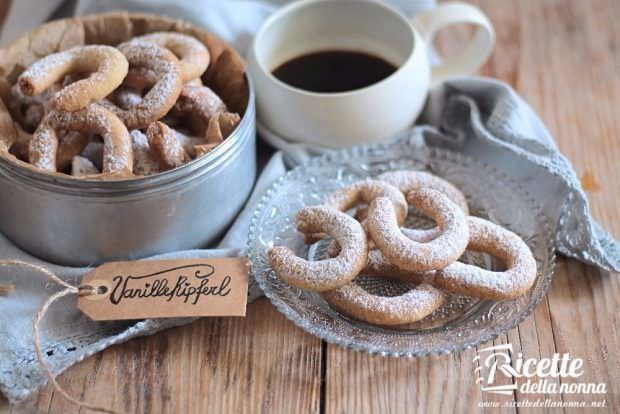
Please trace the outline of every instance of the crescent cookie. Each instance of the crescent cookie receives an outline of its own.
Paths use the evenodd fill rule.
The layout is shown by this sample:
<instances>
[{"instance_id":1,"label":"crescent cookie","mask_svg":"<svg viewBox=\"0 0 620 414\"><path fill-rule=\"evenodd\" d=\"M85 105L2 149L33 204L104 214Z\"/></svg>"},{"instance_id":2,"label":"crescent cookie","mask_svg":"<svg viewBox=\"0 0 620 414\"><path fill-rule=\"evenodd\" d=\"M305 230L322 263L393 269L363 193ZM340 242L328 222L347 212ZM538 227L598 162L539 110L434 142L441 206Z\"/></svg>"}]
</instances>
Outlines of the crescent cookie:
<instances>
[{"instance_id":1,"label":"crescent cookie","mask_svg":"<svg viewBox=\"0 0 620 414\"><path fill-rule=\"evenodd\" d=\"M339 189L335 192L325 201L324 205L332 207L340 211L346 211L362 203L369 204L378 197L385 197L392 203L398 224L402 225L406 218L408 210L407 201L401 192L394 186L378 180L367 179ZM312 243L321 239L325 236L321 234L315 234L306 236L306 243Z\"/></svg>"},{"instance_id":2,"label":"crescent cookie","mask_svg":"<svg viewBox=\"0 0 620 414\"><path fill-rule=\"evenodd\" d=\"M384 181L400 189L406 195L421 188L432 188L446 195L450 200L458 205L466 215L470 214L466 198L461 191L448 181L437 176L423 171L404 170L384 172L375 178L378 180Z\"/></svg>"},{"instance_id":3,"label":"crescent cookie","mask_svg":"<svg viewBox=\"0 0 620 414\"><path fill-rule=\"evenodd\" d=\"M214 93L211 89L205 86L187 85L183 86L180 96L174 107L174 114L188 119L194 133L198 135L205 135L211 119L219 113L227 110L226 106L219 96Z\"/></svg>"},{"instance_id":4,"label":"crescent cookie","mask_svg":"<svg viewBox=\"0 0 620 414\"><path fill-rule=\"evenodd\" d=\"M155 174L160 172L160 165L155 154L153 152L150 146L146 135L141 130L132 130L130 133L132 140L134 159L133 173L136 175L141 175L146 176Z\"/></svg>"},{"instance_id":5,"label":"crescent cookie","mask_svg":"<svg viewBox=\"0 0 620 414\"><path fill-rule=\"evenodd\" d=\"M467 249L484 252L503 260L507 268L503 271L491 271L460 262L455 262L443 269L436 272L433 281L433 285L447 291L486 299L501 300L512 299L526 293L533 284L536 278L537 270L536 262L531 251L522 239L514 233L498 225L483 219L475 217L469 217L469 242Z\"/></svg>"},{"instance_id":6,"label":"crescent cookie","mask_svg":"<svg viewBox=\"0 0 620 414\"><path fill-rule=\"evenodd\" d=\"M90 134L87 134L75 131L67 131L65 134L59 137L58 148L56 158L56 171L65 172L70 168L73 163L74 157L80 154L89 143L90 141Z\"/></svg>"},{"instance_id":7,"label":"crescent cookie","mask_svg":"<svg viewBox=\"0 0 620 414\"><path fill-rule=\"evenodd\" d=\"M466 198L460 190L446 180L427 172L410 170L400 170L387 172L379 175L377 179L387 182L397 187L406 195L423 187L428 187L442 192L463 209L465 215L469 215L469 210ZM436 227L428 229L420 229L416 230L421 237L429 239L435 238L440 234L440 230ZM364 215L364 210L359 213Z\"/></svg>"},{"instance_id":8,"label":"crescent cookie","mask_svg":"<svg viewBox=\"0 0 620 414\"><path fill-rule=\"evenodd\" d=\"M191 159L185 151L175 133L172 129L162 122L158 121L149 125L146 134L150 148L155 157L158 161L160 171L166 171L177 167L185 163Z\"/></svg>"},{"instance_id":9,"label":"crescent cookie","mask_svg":"<svg viewBox=\"0 0 620 414\"><path fill-rule=\"evenodd\" d=\"M389 262L380 250L375 248L371 248L368 253L368 258L365 267L360 271L360 275L366 276L377 277L400 280L405 282L422 283L424 279L433 274L435 271L423 272L413 272L404 270ZM432 240L427 238L425 233L420 236L420 233L412 232L406 228L400 228L404 235L410 239L419 242L426 242ZM339 246L333 239L327 250L328 256L335 257L339 251Z\"/></svg>"},{"instance_id":10,"label":"crescent cookie","mask_svg":"<svg viewBox=\"0 0 620 414\"><path fill-rule=\"evenodd\" d=\"M407 200L423 213L435 220L441 232L438 237L430 241L422 243L411 240L403 234L399 228L396 213L390 201L386 198L381 197L374 200L368 210L367 229L372 240L390 262L402 269L417 272L436 270L447 266L458 259L465 250L468 240L468 229L466 217L462 210L446 196L441 192L428 188L422 188L417 191L409 193Z\"/></svg>"},{"instance_id":11,"label":"crescent cookie","mask_svg":"<svg viewBox=\"0 0 620 414\"><path fill-rule=\"evenodd\" d=\"M78 155L73 157L71 167L71 175L75 177L86 177L98 174L98 170L92 162L86 158L82 157Z\"/></svg>"},{"instance_id":12,"label":"crescent cookie","mask_svg":"<svg viewBox=\"0 0 620 414\"><path fill-rule=\"evenodd\" d=\"M208 50L204 44L194 37L174 32L155 32L132 39L131 42L149 42L165 48L171 51L178 58L184 83L199 78L206 70L210 62L210 55Z\"/></svg>"},{"instance_id":13,"label":"crescent cookie","mask_svg":"<svg viewBox=\"0 0 620 414\"><path fill-rule=\"evenodd\" d=\"M41 93L35 96L28 96L23 94L18 84L12 85L5 79L0 79L0 96L14 120L27 131L33 132L43 118L45 114L51 110L51 100L55 93L61 89L62 85L58 82L54 84Z\"/></svg>"},{"instance_id":14,"label":"crescent cookie","mask_svg":"<svg viewBox=\"0 0 620 414\"><path fill-rule=\"evenodd\" d=\"M398 296L380 296L369 293L354 281L343 287L330 291L321 293L323 297L329 305L339 311L371 324L386 325L399 325L416 322L426 317L440 307L445 301L445 295L437 289L427 284L421 284Z\"/></svg>"},{"instance_id":15,"label":"crescent cookie","mask_svg":"<svg viewBox=\"0 0 620 414\"><path fill-rule=\"evenodd\" d=\"M336 257L320 261L309 261L296 256L294 252L287 247L279 246L271 248L269 252L269 260L272 268L281 279L294 286L304 289L316 291L324 291L334 289L346 285L357 276L366 263L368 255L367 238L366 234L360 223L348 215L337 210L326 206L315 206L301 209L297 214L296 221L298 230L304 233L324 232L333 237L341 247L339 253Z\"/></svg>"},{"instance_id":16,"label":"crescent cookie","mask_svg":"<svg viewBox=\"0 0 620 414\"><path fill-rule=\"evenodd\" d=\"M139 104L142 100L142 94L138 91L128 87L121 87L114 91L112 95L107 99L111 98L112 102L122 109L127 110Z\"/></svg>"},{"instance_id":17,"label":"crescent cookie","mask_svg":"<svg viewBox=\"0 0 620 414\"><path fill-rule=\"evenodd\" d=\"M205 135L205 141L207 145L212 144L218 144L232 134L241 121L239 114L227 112L219 112L210 119Z\"/></svg>"},{"instance_id":18,"label":"crescent cookie","mask_svg":"<svg viewBox=\"0 0 620 414\"><path fill-rule=\"evenodd\" d=\"M131 67L145 68L153 71L157 76L157 81L138 103L127 109L120 108L109 101L102 101L103 104L120 118L129 130L146 128L152 123L162 118L174 105L181 92L183 83L179 63L175 56L169 51L152 43L129 41L118 46L119 50L124 54Z\"/></svg>"},{"instance_id":19,"label":"crescent cookie","mask_svg":"<svg viewBox=\"0 0 620 414\"><path fill-rule=\"evenodd\" d=\"M433 274L434 271L422 272L413 272L402 269L388 261L380 250L374 249L369 251L367 263L360 273L360 275L399 280L405 282L422 283L426 277Z\"/></svg>"},{"instance_id":20,"label":"crescent cookie","mask_svg":"<svg viewBox=\"0 0 620 414\"><path fill-rule=\"evenodd\" d=\"M18 84L22 93L28 96L38 95L62 79L67 75L75 73L91 73L88 77L76 81L64 87L53 95L51 102L52 109L72 112L82 109L94 102L101 100L114 91L122 82L128 71L128 62L121 52L114 47L102 45L90 45L76 48L46 56L33 64L18 77Z\"/></svg>"},{"instance_id":21,"label":"crescent cookie","mask_svg":"<svg viewBox=\"0 0 620 414\"><path fill-rule=\"evenodd\" d=\"M340 211L345 211L350 209L361 203L369 204L378 197L384 197L389 199L392 203L397 216L397 220L401 225L405 221L408 209L407 202L404 196L396 187L377 180L367 179L346 187L339 189L328 198L324 204L333 207Z\"/></svg>"},{"instance_id":22,"label":"crescent cookie","mask_svg":"<svg viewBox=\"0 0 620 414\"><path fill-rule=\"evenodd\" d=\"M65 130L97 134L103 138L104 146L102 172L120 178L131 175L133 164L133 155L131 139L126 127L113 113L95 103L77 112L69 112L53 111L49 113L33 135L29 147L29 162L42 171L55 172L57 167L56 161L58 145L58 131Z\"/></svg>"},{"instance_id":23,"label":"crescent cookie","mask_svg":"<svg viewBox=\"0 0 620 414\"><path fill-rule=\"evenodd\" d=\"M15 123L12 118L10 113L4 103L2 99L0 99L0 153L4 153L8 152L15 142L17 142L19 137L17 129Z\"/></svg>"}]
</instances>

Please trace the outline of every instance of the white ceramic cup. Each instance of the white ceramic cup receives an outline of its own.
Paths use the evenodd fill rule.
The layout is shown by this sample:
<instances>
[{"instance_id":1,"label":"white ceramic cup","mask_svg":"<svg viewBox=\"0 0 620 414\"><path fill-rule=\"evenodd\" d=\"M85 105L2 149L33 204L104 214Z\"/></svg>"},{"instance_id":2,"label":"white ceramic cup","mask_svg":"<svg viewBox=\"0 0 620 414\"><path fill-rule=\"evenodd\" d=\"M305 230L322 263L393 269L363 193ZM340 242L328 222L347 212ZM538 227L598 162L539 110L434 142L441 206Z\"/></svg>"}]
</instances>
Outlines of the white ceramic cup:
<instances>
[{"instance_id":1,"label":"white ceramic cup","mask_svg":"<svg viewBox=\"0 0 620 414\"><path fill-rule=\"evenodd\" d=\"M462 3L445 3L432 10L418 14L412 22L397 10L384 3L373 0L303 0L284 7L271 16L260 29L248 54L248 69L255 86L259 123L268 130L290 141L335 148L358 144L386 141L412 125L422 109L431 85L449 76L470 74L476 71L490 55L494 41L493 28L487 17L476 7ZM339 93L317 93L290 86L274 77L272 71L282 63L304 54L324 50L345 50L360 51L381 57L399 68L391 75L367 87ZM432 41L435 32L448 25L461 23L475 24L476 30L469 44L456 55L445 58L438 66L431 67L425 43Z\"/></svg>"}]
</instances>

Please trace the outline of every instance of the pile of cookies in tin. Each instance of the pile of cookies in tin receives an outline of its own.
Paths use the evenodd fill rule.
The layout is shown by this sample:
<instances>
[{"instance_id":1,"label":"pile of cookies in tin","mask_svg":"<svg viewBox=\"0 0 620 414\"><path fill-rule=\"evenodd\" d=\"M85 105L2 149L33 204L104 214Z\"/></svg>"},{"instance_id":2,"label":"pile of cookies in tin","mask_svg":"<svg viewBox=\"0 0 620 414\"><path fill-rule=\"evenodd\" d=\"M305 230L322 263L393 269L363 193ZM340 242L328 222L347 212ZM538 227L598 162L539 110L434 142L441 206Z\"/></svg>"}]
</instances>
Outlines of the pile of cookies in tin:
<instances>
[{"instance_id":1,"label":"pile of cookies in tin","mask_svg":"<svg viewBox=\"0 0 620 414\"><path fill-rule=\"evenodd\" d=\"M359 320L378 325L402 325L422 320L443 305L448 294L459 294L488 300L509 300L526 294L537 278L536 261L526 243L516 234L487 220L469 215L469 208L464 194L448 181L427 172L404 170L383 173L374 179L362 180L335 192L321 205L302 208L296 215L297 230L303 234L306 244L315 243L328 237L327 259L312 261L299 257L286 246L272 247L269 252L270 265L280 279L293 286L320 293L330 306ZM410 289L395 296L385 296L372 293L364 288L362 280L369 277L385 279L389 283L410 283ZM466 250L482 252L501 260L505 267L503 271L493 271L459 261ZM436 227L425 229L404 227L411 207L435 222ZM354 216L346 213L354 208Z\"/></svg>"},{"instance_id":2,"label":"pile of cookies in tin","mask_svg":"<svg viewBox=\"0 0 620 414\"><path fill-rule=\"evenodd\" d=\"M174 32L155 32L133 38L115 46L90 44L79 46L45 56L28 67L12 82L5 77L0 79L0 156L13 157L28 163L39 171L64 174L84 179L122 179L151 175L173 169L212 151L228 137L240 122L240 114L229 111L223 100L201 80L210 63L210 53L206 46L193 36ZM239 71L232 60L227 68L225 58L218 71Z\"/></svg>"}]
</instances>

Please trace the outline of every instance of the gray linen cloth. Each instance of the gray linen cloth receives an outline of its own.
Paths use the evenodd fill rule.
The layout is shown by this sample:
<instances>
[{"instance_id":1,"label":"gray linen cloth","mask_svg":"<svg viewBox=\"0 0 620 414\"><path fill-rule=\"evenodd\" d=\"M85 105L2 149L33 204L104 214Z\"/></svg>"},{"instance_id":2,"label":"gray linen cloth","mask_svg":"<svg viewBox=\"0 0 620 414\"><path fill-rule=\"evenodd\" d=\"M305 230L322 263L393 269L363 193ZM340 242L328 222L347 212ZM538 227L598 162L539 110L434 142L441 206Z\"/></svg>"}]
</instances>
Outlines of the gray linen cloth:
<instances>
[{"instance_id":1,"label":"gray linen cloth","mask_svg":"<svg viewBox=\"0 0 620 414\"><path fill-rule=\"evenodd\" d=\"M422 145L446 146L483 160L519 180L527 190L537 197L546 214L556 222L558 252L606 270L620 270L620 246L590 217L587 200L568 160L559 153L549 133L536 115L515 93L509 86L491 79L470 77L447 81L432 91L419 125L408 133L419 137ZM46 381L34 354L32 335L32 318L45 299L59 288L33 272L15 267L0 269L0 280L16 284L15 294L0 300L0 362L0 390L13 402L24 399ZM43 326L43 348L55 373L59 373L73 364L113 344L192 321L188 318L114 322L93 322L76 310L76 297L67 297L52 306ZM251 215L264 190L276 179L288 170L311 156L327 150L289 143L260 127L262 138L278 149L264 166L252 195L237 219L216 249L177 252L157 257L194 257L198 258L239 256L243 254ZM164 0L158 0L153 7L143 1L89 1L79 3L78 12L83 13L108 9L111 4L132 10L162 11L161 4L166 3L165 13L188 17L193 13ZM21 251L0 234L0 258L18 258L38 263L43 263ZM243 36L237 37L234 30L215 30L243 51L248 42L248 33L257 28L257 24L244 24ZM46 264L61 277L75 284L88 269L69 268ZM249 2L235 2L237 17L239 4L256 8L253 13L246 9L245 15L263 18L270 13L271 7ZM209 29L209 19L214 15L212 9L207 17L196 15L191 20L199 19ZM273 152L263 143L259 143L259 154L264 158ZM251 282L250 300L260 296L259 289ZM228 15L223 7L216 14L219 22Z\"/></svg>"}]
</instances>

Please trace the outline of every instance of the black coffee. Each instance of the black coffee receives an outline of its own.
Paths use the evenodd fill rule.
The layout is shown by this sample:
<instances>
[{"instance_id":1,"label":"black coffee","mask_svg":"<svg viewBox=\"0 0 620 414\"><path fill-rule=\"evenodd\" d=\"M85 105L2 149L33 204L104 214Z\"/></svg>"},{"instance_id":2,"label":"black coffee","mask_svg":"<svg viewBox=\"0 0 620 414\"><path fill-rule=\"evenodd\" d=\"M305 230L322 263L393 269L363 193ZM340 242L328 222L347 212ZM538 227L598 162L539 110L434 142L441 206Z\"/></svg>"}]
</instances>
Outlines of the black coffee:
<instances>
[{"instance_id":1,"label":"black coffee","mask_svg":"<svg viewBox=\"0 0 620 414\"><path fill-rule=\"evenodd\" d=\"M331 93L349 91L369 86L384 79L396 71L397 67L382 58L369 54L355 51L337 50L327 50L300 55L280 65L273 71L273 75L278 79L294 87L314 92Z\"/></svg>"}]
</instances>

